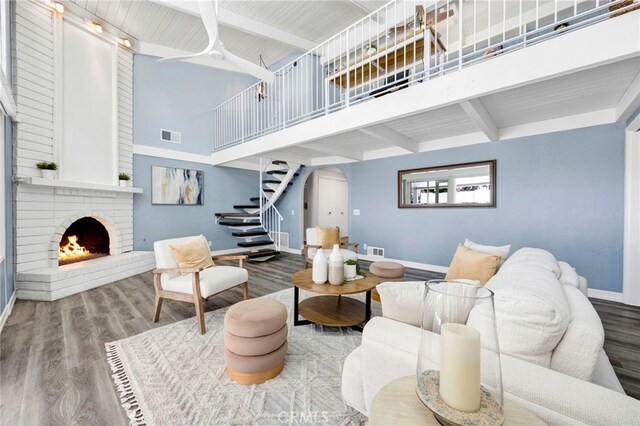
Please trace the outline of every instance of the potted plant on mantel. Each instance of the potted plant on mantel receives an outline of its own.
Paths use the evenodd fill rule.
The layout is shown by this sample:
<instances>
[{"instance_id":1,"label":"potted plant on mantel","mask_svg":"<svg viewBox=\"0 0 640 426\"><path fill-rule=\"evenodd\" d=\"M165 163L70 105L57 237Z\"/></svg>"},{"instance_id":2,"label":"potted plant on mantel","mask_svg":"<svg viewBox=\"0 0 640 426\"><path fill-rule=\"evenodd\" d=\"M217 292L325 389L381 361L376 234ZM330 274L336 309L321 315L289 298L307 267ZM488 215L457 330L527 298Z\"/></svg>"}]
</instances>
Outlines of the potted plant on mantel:
<instances>
[{"instance_id":1,"label":"potted plant on mantel","mask_svg":"<svg viewBox=\"0 0 640 426\"><path fill-rule=\"evenodd\" d=\"M128 174L124 173L119 173L119 186L122 187L127 187L130 179L130 177Z\"/></svg>"},{"instance_id":2,"label":"potted plant on mantel","mask_svg":"<svg viewBox=\"0 0 640 426\"><path fill-rule=\"evenodd\" d=\"M36 164L37 168L40 169L42 177L48 179L56 179L57 175L57 171L58 165L52 162L43 161Z\"/></svg>"}]
</instances>

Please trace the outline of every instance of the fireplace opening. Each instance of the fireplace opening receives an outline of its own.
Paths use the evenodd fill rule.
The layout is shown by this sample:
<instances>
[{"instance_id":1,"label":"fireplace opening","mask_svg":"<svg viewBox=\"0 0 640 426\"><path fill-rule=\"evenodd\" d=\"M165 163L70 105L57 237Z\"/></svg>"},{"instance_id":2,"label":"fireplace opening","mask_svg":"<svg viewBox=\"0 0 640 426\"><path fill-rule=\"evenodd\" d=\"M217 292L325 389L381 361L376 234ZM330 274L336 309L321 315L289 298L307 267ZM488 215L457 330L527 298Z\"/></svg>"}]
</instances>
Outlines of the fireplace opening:
<instances>
[{"instance_id":1,"label":"fireplace opening","mask_svg":"<svg viewBox=\"0 0 640 426\"><path fill-rule=\"evenodd\" d=\"M89 217L84 217L74 222L68 227L63 236L59 245L58 264L63 265L109 255L110 247L110 241L108 232L104 226L96 219Z\"/></svg>"}]
</instances>

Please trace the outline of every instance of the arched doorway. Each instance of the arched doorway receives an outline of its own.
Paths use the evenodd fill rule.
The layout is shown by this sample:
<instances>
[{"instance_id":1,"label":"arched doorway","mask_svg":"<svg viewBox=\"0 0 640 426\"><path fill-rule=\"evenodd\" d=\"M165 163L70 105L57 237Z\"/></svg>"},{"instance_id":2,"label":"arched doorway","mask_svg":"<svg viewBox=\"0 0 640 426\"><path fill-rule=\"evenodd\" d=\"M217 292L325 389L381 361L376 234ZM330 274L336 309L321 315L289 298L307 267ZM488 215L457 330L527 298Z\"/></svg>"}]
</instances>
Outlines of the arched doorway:
<instances>
[{"instance_id":1,"label":"arched doorway","mask_svg":"<svg viewBox=\"0 0 640 426\"><path fill-rule=\"evenodd\" d=\"M303 202L303 229L302 235L306 236L306 228L340 226L340 237L346 240L349 234L349 192L347 179L342 171L334 167L320 167L315 169L308 175L304 185Z\"/></svg>"}]
</instances>

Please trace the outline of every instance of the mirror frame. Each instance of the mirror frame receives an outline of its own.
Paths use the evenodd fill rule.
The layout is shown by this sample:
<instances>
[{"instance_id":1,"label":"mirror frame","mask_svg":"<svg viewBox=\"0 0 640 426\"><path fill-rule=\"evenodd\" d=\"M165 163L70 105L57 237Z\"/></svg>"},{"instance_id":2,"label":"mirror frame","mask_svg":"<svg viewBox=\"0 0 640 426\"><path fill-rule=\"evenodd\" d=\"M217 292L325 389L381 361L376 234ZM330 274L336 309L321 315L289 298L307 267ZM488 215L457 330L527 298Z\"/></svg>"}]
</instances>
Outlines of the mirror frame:
<instances>
[{"instance_id":1,"label":"mirror frame","mask_svg":"<svg viewBox=\"0 0 640 426\"><path fill-rule=\"evenodd\" d=\"M398 192L397 196L398 208L496 208L496 159L492 160L473 162L450 164L441 166L420 168L400 170L397 172L398 186L397 185ZM490 202L485 204L454 204L450 203L436 204L402 204L403 175L415 172L427 172L447 169L480 166L482 165L489 165L489 175L491 187L492 188Z\"/></svg>"}]
</instances>

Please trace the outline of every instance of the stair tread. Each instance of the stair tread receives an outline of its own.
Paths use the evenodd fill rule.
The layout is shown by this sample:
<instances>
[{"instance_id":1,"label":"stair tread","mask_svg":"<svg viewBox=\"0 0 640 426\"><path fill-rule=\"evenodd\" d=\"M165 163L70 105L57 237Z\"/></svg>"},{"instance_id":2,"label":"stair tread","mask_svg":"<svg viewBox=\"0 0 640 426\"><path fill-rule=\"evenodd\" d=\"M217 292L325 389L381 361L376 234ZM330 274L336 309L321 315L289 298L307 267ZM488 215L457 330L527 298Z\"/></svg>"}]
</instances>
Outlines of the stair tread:
<instances>
[{"instance_id":1,"label":"stair tread","mask_svg":"<svg viewBox=\"0 0 640 426\"><path fill-rule=\"evenodd\" d=\"M252 218L259 217L259 213L243 213L233 212L229 212L227 213L215 213L216 218L217 217L232 218Z\"/></svg>"},{"instance_id":2,"label":"stair tread","mask_svg":"<svg viewBox=\"0 0 640 426\"><path fill-rule=\"evenodd\" d=\"M259 240L261 241L241 242L237 243L237 246L242 247L256 247L261 246L272 245L274 241L268 240Z\"/></svg>"},{"instance_id":3,"label":"stair tread","mask_svg":"<svg viewBox=\"0 0 640 426\"><path fill-rule=\"evenodd\" d=\"M233 207L237 209L254 208L258 208L261 206L254 204L242 204L238 205L234 205Z\"/></svg>"},{"instance_id":4,"label":"stair tread","mask_svg":"<svg viewBox=\"0 0 640 426\"><path fill-rule=\"evenodd\" d=\"M252 252L247 252L241 253L251 259L252 258L256 258L270 256L275 256L280 254L280 251L274 250L258 250L260 251Z\"/></svg>"},{"instance_id":5,"label":"stair tread","mask_svg":"<svg viewBox=\"0 0 640 426\"><path fill-rule=\"evenodd\" d=\"M286 170L269 170L271 171L267 171L266 174L271 175L285 175L289 172ZM295 177L299 176L299 172L298 174L297 172L292 175Z\"/></svg>"},{"instance_id":6,"label":"stair tread","mask_svg":"<svg viewBox=\"0 0 640 426\"><path fill-rule=\"evenodd\" d=\"M287 162L286 161L278 160L274 160L270 163L276 165L287 165Z\"/></svg>"},{"instance_id":7,"label":"stair tread","mask_svg":"<svg viewBox=\"0 0 640 426\"><path fill-rule=\"evenodd\" d=\"M245 226L260 226L260 222L258 221L247 222L235 221L221 221L217 223L224 226L240 227Z\"/></svg>"},{"instance_id":8,"label":"stair tread","mask_svg":"<svg viewBox=\"0 0 640 426\"><path fill-rule=\"evenodd\" d=\"M269 233L266 231L245 231L243 232L234 232L233 231L232 236L239 237L248 237L266 235Z\"/></svg>"},{"instance_id":9,"label":"stair tread","mask_svg":"<svg viewBox=\"0 0 640 426\"><path fill-rule=\"evenodd\" d=\"M279 184L283 182L281 181L270 179L266 179L268 180L263 180L263 183L270 183ZM288 182L288 185L292 185L292 182Z\"/></svg>"},{"instance_id":10,"label":"stair tread","mask_svg":"<svg viewBox=\"0 0 640 426\"><path fill-rule=\"evenodd\" d=\"M254 202L258 202L260 199L260 197L252 197L251 196L250 201Z\"/></svg>"},{"instance_id":11,"label":"stair tread","mask_svg":"<svg viewBox=\"0 0 640 426\"><path fill-rule=\"evenodd\" d=\"M275 191L275 190L268 188L262 190L266 193L274 193ZM286 193L286 190L285 190L283 191L282 192L282 193Z\"/></svg>"}]
</instances>

